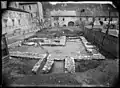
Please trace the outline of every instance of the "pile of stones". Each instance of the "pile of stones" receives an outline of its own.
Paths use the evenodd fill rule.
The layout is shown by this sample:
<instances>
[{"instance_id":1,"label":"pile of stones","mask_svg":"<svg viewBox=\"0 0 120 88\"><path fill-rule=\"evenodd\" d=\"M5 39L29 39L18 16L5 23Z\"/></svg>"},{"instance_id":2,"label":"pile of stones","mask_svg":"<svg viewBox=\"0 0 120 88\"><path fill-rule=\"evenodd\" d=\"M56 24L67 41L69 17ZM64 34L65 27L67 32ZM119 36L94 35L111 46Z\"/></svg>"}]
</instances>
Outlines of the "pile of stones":
<instances>
[{"instance_id":1,"label":"pile of stones","mask_svg":"<svg viewBox=\"0 0 120 88\"><path fill-rule=\"evenodd\" d=\"M22 41L18 41L14 43L8 45L8 48L15 48L17 46L21 46Z\"/></svg>"},{"instance_id":2,"label":"pile of stones","mask_svg":"<svg viewBox=\"0 0 120 88\"><path fill-rule=\"evenodd\" d=\"M85 38L81 36L80 38L81 38L82 41L87 51L87 52L90 52L92 55L91 56L86 56L86 57L89 57L85 59L105 59L105 57L101 53L99 53L98 49L96 48L96 46L92 45L91 44L88 44L89 42ZM81 56L80 56L81 57ZM85 56L84 57L85 57Z\"/></svg>"},{"instance_id":3,"label":"pile of stones","mask_svg":"<svg viewBox=\"0 0 120 88\"><path fill-rule=\"evenodd\" d=\"M12 57L16 57L25 58L36 59L45 58L47 54L41 54L29 52L25 52L13 51L14 52L9 52L10 56Z\"/></svg>"},{"instance_id":4,"label":"pile of stones","mask_svg":"<svg viewBox=\"0 0 120 88\"><path fill-rule=\"evenodd\" d=\"M49 58L52 56L50 54L47 59L47 61L42 70L44 74L45 73L48 73L52 67L54 63L54 59Z\"/></svg>"},{"instance_id":5,"label":"pile of stones","mask_svg":"<svg viewBox=\"0 0 120 88\"><path fill-rule=\"evenodd\" d=\"M75 62L73 57L66 57L65 60L65 67L66 71L64 72L74 73L75 71Z\"/></svg>"},{"instance_id":6,"label":"pile of stones","mask_svg":"<svg viewBox=\"0 0 120 88\"><path fill-rule=\"evenodd\" d=\"M38 70L41 65L42 62L44 58L41 58L34 66L32 70L32 72L36 74Z\"/></svg>"}]
</instances>

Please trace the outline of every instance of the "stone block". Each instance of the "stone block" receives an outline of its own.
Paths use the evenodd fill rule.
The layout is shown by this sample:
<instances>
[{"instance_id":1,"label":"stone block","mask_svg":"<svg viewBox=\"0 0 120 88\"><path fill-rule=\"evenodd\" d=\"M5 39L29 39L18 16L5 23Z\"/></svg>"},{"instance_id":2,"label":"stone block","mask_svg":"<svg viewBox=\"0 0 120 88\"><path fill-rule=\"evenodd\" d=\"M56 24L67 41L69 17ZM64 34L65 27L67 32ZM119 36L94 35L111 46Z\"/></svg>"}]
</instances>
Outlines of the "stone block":
<instances>
[{"instance_id":1,"label":"stone block","mask_svg":"<svg viewBox=\"0 0 120 88\"><path fill-rule=\"evenodd\" d=\"M65 60L65 70L66 68L67 72L74 73L75 71L75 65L74 58L72 57L66 57Z\"/></svg>"},{"instance_id":2,"label":"stone block","mask_svg":"<svg viewBox=\"0 0 120 88\"><path fill-rule=\"evenodd\" d=\"M16 57L26 58L33 59L37 59L37 60L41 58L44 58L48 55L44 54L41 54L28 52L21 52L18 51L14 52L9 52L11 57L13 56Z\"/></svg>"}]
</instances>

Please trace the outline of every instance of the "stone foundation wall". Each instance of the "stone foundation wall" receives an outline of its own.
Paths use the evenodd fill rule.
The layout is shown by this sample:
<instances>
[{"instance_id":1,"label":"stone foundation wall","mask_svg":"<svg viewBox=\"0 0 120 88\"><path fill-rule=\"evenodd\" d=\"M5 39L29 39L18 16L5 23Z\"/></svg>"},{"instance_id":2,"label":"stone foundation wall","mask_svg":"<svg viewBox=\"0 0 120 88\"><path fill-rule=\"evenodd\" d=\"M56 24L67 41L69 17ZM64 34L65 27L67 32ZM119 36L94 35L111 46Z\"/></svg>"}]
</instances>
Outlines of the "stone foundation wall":
<instances>
[{"instance_id":1,"label":"stone foundation wall","mask_svg":"<svg viewBox=\"0 0 120 88\"><path fill-rule=\"evenodd\" d=\"M119 51L119 38L115 36L111 35L107 35L104 40L104 42L103 39L104 35L105 37L105 33L98 31L94 31L90 29L86 28L84 29L85 37L89 40L87 41L93 42L93 41L98 45L104 50L108 52L116 57L118 57ZM103 41L103 45L102 42L102 40Z\"/></svg>"}]
</instances>

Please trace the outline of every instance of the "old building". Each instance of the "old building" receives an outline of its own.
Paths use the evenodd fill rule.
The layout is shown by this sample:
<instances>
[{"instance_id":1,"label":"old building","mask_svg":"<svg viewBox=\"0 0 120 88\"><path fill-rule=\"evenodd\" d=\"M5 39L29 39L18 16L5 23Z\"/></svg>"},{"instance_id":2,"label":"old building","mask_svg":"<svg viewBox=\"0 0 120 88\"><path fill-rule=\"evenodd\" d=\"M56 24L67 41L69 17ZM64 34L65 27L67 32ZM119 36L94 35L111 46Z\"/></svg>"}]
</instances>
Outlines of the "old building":
<instances>
[{"instance_id":1,"label":"old building","mask_svg":"<svg viewBox=\"0 0 120 88\"><path fill-rule=\"evenodd\" d=\"M116 10L112 5L108 4L73 4L69 3L71 4L67 3L69 4L59 4L53 5L53 9L51 9L51 17L52 17L51 19L52 23L51 21L52 26L59 24L60 26L64 25L68 26L68 22L71 21L73 21L75 25L77 25L81 23L83 21L87 24L91 24L89 23L93 22L93 17L95 20L94 25L100 25L99 21L103 21L103 23L106 23L106 20L108 23L109 17L110 15L112 19L112 21L116 22L114 21L116 21L117 24L118 22L118 11L116 11ZM76 21L75 21L76 19L80 19ZM65 19L62 18L65 17ZM61 23L58 22L60 21ZM72 12L73 11L75 12Z\"/></svg>"},{"instance_id":2,"label":"old building","mask_svg":"<svg viewBox=\"0 0 120 88\"><path fill-rule=\"evenodd\" d=\"M8 6L8 8L2 10L5 12L2 14L2 31L3 33L7 33L9 35L14 35L15 30L19 30L19 33L17 34L22 34L30 32L38 25L38 27L43 20L44 22L43 18L42 5L40 2L34 2L36 3L32 2L30 3L24 2L10 2ZM5 2L3 7L5 7L5 3L6 4Z\"/></svg>"},{"instance_id":3,"label":"old building","mask_svg":"<svg viewBox=\"0 0 120 88\"><path fill-rule=\"evenodd\" d=\"M33 22L43 22L44 21L43 16L43 10L41 2L19 2L20 8L21 9L27 11L31 13L31 16L33 20Z\"/></svg>"},{"instance_id":4,"label":"old building","mask_svg":"<svg viewBox=\"0 0 120 88\"><path fill-rule=\"evenodd\" d=\"M76 16L76 12L74 11L69 11L63 10L65 11L60 10L56 11L54 10L52 11L51 12L51 18L52 24L50 25L55 26L62 26L60 27L65 26L71 26L69 25L73 26L72 25L74 26L76 21L80 19L77 17ZM72 23L72 24L71 25L71 23Z\"/></svg>"},{"instance_id":5,"label":"old building","mask_svg":"<svg viewBox=\"0 0 120 88\"><path fill-rule=\"evenodd\" d=\"M31 17L29 16L31 16L29 12L18 9L19 6L18 5L16 9L13 4L17 4L15 3L11 3L10 6L13 5L13 7L10 7L6 9L2 9L3 13L2 14L2 31L3 33L7 33L9 35L14 35L15 30L19 30L19 34L21 34L25 31L31 28L32 27L31 23L32 25Z\"/></svg>"},{"instance_id":6,"label":"old building","mask_svg":"<svg viewBox=\"0 0 120 88\"><path fill-rule=\"evenodd\" d=\"M7 1L3 1L2 0L1 5L2 10L3 8L7 8Z\"/></svg>"}]
</instances>

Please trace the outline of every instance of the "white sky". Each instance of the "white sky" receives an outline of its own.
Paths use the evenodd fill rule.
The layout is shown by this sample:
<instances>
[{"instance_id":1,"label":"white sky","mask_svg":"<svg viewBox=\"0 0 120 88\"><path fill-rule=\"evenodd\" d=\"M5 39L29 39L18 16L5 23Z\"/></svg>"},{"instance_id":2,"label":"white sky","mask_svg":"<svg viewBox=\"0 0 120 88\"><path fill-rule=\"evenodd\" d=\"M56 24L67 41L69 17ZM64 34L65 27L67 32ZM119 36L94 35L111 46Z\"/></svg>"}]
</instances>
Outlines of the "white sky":
<instances>
[{"instance_id":1,"label":"white sky","mask_svg":"<svg viewBox=\"0 0 120 88\"><path fill-rule=\"evenodd\" d=\"M73 2L70 1L66 2L49 2L54 5L54 4L61 3L92 3L99 4L97 3L106 4L108 3L111 4L113 3L109 1L85 1Z\"/></svg>"},{"instance_id":2,"label":"white sky","mask_svg":"<svg viewBox=\"0 0 120 88\"><path fill-rule=\"evenodd\" d=\"M88 3L101 4L110 4L114 7L116 8L112 2L110 1L85 1L73 2L70 1L66 2L48 2L53 5L54 5L58 3Z\"/></svg>"}]
</instances>

